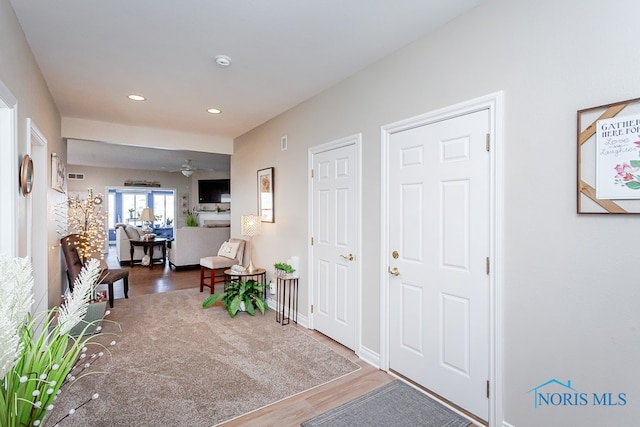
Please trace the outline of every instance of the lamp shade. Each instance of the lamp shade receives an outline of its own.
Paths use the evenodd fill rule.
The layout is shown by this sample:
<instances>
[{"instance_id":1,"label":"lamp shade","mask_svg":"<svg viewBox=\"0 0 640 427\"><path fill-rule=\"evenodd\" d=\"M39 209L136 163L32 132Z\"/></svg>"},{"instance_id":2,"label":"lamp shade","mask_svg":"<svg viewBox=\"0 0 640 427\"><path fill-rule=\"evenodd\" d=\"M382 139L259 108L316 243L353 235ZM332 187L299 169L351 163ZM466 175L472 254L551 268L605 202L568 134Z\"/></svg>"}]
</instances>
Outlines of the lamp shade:
<instances>
[{"instance_id":1,"label":"lamp shade","mask_svg":"<svg viewBox=\"0 0 640 427\"><path fill-rule=\"evenodd\" d=\"M252 236L259 235L261 231L261 218L256 215L243 215L241 218L241 234L244 236Z\"/></svg>"},{"instance_id":2,"label":"lamp shade","mask_svg":"<svg viewBox=\"0 0 640 427\"><path fill-rule=\"evenodd\" d=\"M155 220L155 218L153 212L151 208L148 207L143 209L141 215L139 219L142 221L149 221L151 222Z\"/></svg>"}]
</instances>

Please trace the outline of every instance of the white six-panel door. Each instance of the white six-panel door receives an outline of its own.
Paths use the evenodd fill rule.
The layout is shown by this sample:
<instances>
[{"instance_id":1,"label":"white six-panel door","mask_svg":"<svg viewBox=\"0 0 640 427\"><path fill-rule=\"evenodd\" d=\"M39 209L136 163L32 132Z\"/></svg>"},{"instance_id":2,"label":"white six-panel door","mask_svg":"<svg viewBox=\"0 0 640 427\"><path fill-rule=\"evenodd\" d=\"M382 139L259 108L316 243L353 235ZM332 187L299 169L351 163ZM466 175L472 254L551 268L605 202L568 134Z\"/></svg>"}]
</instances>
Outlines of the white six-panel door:
<instances>
[{"instance_id":1,"label":"white six-panel door","mask_svg":"<svg viewBox=\"0 0 640 427\"><path fill-rule=\"evenodd\" d=\"M486 265L489 254L489 239L490 159L486 147L486 136L490 127L488 110L483 110L391 134L388 145L389 239L388 243L389 289L389 368L414 381L486 421L488 414L487 383L489 377L489 278Z\"/></svg>"},{"instance_id":2,"label":"white six-panel door","mask_svg":"<svg viewBox=\"0 0 640 427\"><path fill-rule=\"evenodd\" d=\"M314 153L312 159L313 176L312 181L312 266L311 270L313 294L312 298L313 312L313 328L352 349L356 349L358 279L357 278L358 252L359 245L357 197L358 174L357 149L355 142L335 148Z\"/></svg>"}]
</instances>

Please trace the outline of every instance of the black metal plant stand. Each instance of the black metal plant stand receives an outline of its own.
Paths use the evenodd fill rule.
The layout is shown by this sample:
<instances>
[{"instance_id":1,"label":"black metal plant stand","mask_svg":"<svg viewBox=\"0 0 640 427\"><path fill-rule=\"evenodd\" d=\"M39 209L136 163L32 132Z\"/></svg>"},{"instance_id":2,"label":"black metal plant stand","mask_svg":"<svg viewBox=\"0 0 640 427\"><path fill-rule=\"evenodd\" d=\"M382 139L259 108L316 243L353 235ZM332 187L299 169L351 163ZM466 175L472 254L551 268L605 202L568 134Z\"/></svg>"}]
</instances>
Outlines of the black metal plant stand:
<instances>
[{"instance_id":1,"label":"black metal plant stand","mask_svg":"<svg viewBox=\"0 0 640 427\"><path fill-rule=\"evenodd\" d=\"M277 277L276 286L276 321L284 325L289 324L291 319L297 324L298 302L298 278L283 278Z\"/></svg>"}]
</instances>

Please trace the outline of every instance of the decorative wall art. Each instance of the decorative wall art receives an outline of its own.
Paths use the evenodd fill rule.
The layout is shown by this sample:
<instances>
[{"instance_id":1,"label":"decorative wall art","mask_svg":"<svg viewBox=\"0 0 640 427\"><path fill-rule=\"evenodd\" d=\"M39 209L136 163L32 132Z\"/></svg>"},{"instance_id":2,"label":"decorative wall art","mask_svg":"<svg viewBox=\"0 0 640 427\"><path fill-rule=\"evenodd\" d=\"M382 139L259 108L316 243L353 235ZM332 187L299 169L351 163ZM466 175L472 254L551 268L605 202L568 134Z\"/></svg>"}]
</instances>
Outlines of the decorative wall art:
<instances>
[{"instance_id":1,"label":"decorative wall art","mask_svg":"<svg viewBox=\"0 0 640 427\"><path fill-rule=\"evenodd\" d=\"M59 157L56 153L52 153L51 158L51 170L52 172L51 187L55 190L59 192L64 193L65 183L65 176L66 174L64 165Z\"/></svg>"},{"instance_id":2,"label":"decorative wall art","mask_svg":"<svg viewBox=\"0 0 640 427\"><path fill-rule=\"evenodd\" d=\"M586 109L578 111L577 126L578 124L577 205L577 213L640 213L640 98Z\"/></svg>"},{"instance_id":3,"label":"decorative wall art","mask_svg":"<svg viewBox=\"0 0 640 427\"><path fill-rule=\"evenodd\" d=\"M261 222L274 222L274 180L273 182L274 174L274 167L258 170L257 174L258 196L258 214L261 218Z\"/></svg>"}]
</instances>

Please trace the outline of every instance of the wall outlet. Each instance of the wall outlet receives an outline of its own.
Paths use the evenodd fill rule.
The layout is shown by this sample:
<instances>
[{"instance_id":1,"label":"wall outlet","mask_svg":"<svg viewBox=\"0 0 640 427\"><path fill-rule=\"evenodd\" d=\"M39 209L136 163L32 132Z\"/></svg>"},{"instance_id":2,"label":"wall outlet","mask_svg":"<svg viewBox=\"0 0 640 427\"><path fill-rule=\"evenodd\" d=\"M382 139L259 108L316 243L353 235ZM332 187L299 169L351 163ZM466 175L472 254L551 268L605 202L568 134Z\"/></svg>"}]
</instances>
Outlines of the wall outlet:
<instances>
[{"instance_id":1,"label":"wall outlet","mask_svg":"<svg viewBox=\"0 0 640 427\"><path fill-rule=\"evenodd\" d=\"M272 280L269 284L269 291L271 295L275 295L276 293L276 286L274 282Z\"/></svg>"}]
</instances>

